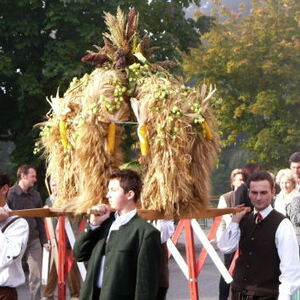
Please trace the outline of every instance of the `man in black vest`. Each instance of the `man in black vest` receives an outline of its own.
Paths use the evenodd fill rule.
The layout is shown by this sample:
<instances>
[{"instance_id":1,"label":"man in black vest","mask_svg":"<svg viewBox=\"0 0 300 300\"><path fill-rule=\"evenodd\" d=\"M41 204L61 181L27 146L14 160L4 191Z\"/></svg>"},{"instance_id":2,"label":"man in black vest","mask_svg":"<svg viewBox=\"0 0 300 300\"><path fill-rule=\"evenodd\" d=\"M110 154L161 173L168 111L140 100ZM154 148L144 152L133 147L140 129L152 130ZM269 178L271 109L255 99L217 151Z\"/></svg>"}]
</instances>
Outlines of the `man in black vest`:
<instances>
[{"instance_id":1,"label":"man in black vest","mask_svg":"<svg viewBox=\"0 0 300 300\"><path fill-rule=\"evenodd\" d=\"M225 253L230 253L234 251L239 247L239 256L234 270L232 288L232 300L271 300L275 299L284 300L288 300L291 296L300 286L300 267L298 246L296 236L292 224L281 214L272 209L271 204L275 192L273 179L269 173L265 171L259 171L250 176L247 183L249 190L249 196L254 209L252 213L241 212L234 215L231 223L223 234L219 242L220 249Z\"/></svg>"}]
</instances>

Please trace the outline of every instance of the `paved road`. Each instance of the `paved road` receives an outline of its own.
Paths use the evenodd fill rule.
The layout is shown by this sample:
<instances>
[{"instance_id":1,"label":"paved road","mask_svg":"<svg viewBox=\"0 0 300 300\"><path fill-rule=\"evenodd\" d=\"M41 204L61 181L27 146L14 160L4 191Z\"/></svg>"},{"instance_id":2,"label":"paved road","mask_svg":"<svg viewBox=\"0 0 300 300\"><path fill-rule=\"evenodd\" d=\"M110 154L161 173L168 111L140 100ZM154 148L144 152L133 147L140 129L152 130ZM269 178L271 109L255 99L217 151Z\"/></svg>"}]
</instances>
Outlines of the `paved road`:
<instances>
[{"instance_id":1,"label":"paved road","mask_svg":"<svg viewBox=\"0 0 300 300\"><path fill-rule=\"evenodd\" d=\"M220 275L219 272L212 261L208 255L205 262L205 263L201 272L198 278L198 282L199 300L218 300L218 287ZM172 257L169 262L170 278L170 287L167 296L167 300L190 300L190 293L188 287L188 282L183 274L177 264ZM198 257L201 250L202 246L194 235L196 259ZM184 249L184 235L180 236L178 249ZM209 220L207 226L202 225L202 229L207 233L209 228L211 225L211 220ZM217 250L218 253L221 258L224 256ZM183 254L185 251L179 251ZM216 248L214 243L211 244Z\"/></svg>"},{"instance_id":2,"label":"paved road","mask_svg":"<svg viewBox=\"0 0 300 300\"><path fill-rule=\"evenodd\" d=\"M218 284L220 275L217 269L214 264L208 256L207 258L204 267L198 278L199 300L218 300ZM190 298L187 280L176 263L172 257L169 262L170 274L170 287L167 296L167 300L189 300ZM19 297L20 300L30 300L28 290L28 286L25 284L18 289ZM184 256L184 235L182 235L179 240L179 245L178 247ZM199 255L201 248L200 242L198 242L195 236L196 250L196 257ZM218 252L220 257L223 255ZM202 226L206 232L208 227L206 229ZM209 221L209 225L212 224Z\"/></svg>"},{"instance_id":3,"label":"paved road","mask_svg":"<svg viewBox=\"0 0 300 300\"><path fill-rule=\"evenodd\" d=\"M198 283L199 299L208 300L218 300L218 284L220 275L213 262L208 257L207 260L202 271L199 275L198 279ZM188 282L187 280L180 270L175 261L171 258L169 263L170 271L170 287L167 296L167 300L189 300L190 296L188 286Z\"/></svg>"}]
</instances>

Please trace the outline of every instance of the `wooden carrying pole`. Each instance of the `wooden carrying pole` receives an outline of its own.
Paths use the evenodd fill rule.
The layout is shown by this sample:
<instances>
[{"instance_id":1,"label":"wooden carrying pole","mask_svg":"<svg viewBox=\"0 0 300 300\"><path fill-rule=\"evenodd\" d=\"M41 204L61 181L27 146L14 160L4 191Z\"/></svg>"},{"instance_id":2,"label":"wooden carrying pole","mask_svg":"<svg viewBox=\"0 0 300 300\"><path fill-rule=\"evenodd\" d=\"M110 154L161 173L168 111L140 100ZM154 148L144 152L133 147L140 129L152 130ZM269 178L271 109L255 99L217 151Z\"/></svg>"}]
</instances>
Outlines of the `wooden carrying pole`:
<instances>
[{"instance_id":1,"label":"wooden carrying pole","mask_svg":"<svg viewBox=\"0 0 300 300\"><path fill-rule=\"evenodd\" d=\"M179 215L181 216L175 215L176 216L165 217L163 213L154 210L140 209L137 210L138 215L143 218L148 220L165 219L179 220L180 219L193 219L210 218L227 214L233 214L245 210L249 211L251 209L247 207L236 207L232 208L225 208L221 209L215 208L207 208L203 210L189 214ZM49 217L70 216L74 216L73 211L69 211L64 209L58 208L37 208L33 209L29 209L9 211L9 215L11 216L15 215L23 217L43 217L41 218ZM112 211L116 211L114 209L108 208ZM89 214L93 213L92 209Z\"/></svg>"}]
</instances>

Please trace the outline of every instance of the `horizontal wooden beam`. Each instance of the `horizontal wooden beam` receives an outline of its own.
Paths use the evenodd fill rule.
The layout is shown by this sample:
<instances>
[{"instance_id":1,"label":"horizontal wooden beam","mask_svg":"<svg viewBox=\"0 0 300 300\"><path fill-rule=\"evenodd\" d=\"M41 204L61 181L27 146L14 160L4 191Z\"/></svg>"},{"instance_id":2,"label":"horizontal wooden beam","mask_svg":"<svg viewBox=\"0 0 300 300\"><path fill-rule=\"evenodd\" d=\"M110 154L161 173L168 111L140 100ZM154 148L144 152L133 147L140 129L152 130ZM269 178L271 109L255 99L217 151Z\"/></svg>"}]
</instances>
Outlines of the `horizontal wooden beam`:
<instances>
[{"instance_id":1,"label":"horizontal wooden beam","mask_svg":"<svg viewBox=\"0 0 300 300\"><path fill-rule=\"evenodd\" d=\"M210 218L227 214L231 214L245 210L250 211L250 207L235 207L233 208L225 208L221 209L215 208L208 208L188 214L183 214L179 216L177 215L170 216L166 216L161 212L155 210L139 209L137 211L138 215L143 218L148 220L165 219L172 219L176 220L183 219L193 219ZM59 208L37 208L33 209L29 209L9 211L9 215L11 216L15 215L23 217L43 217L41 218L50 217L67 216L74 217L76 216L73 211L69 211L65 209ZM83 216L88 214L77 215L79 216ZM113 209L110 210L114 211Z\"/></svg>"}]
</instances>

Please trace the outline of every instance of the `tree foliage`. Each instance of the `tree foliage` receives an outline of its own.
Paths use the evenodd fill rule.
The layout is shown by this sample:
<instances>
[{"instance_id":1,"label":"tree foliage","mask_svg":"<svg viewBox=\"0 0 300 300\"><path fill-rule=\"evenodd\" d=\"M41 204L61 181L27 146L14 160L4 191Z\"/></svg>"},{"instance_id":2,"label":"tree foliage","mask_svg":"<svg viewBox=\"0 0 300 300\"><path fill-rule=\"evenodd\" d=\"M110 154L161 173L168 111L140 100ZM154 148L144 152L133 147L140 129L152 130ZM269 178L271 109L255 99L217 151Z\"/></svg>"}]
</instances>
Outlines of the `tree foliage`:
<instances>
[{"instance_id":1,"label":"tree foliage","mask_svg":"<svg viewBox=\"0 0 300 300\"><path fill-rule=\"evenodd\" d=\"M223 137L225 145L233 144L240 142L252 152L252 158L262 163L264 167L275 170L276 168L286 166L290 154L295 151L299 151L300 143L300 126L299 122L300 96L300 54L300 2L296 0L257 0L252 2L252 9L248 15L243 14L243 6L239 13L234 13L218 4L215 12L216 24L209 32L202 36L202 44L192 49L189 55L184 55L183 67L189 76L195 80L205 80L217 84L218 96L213 104Z\"/></svg>"},{"instance_id":2,"label":"tree foliage","mask_svg":"<svg viewBox=\"0 0 300 300\"><path fill-rule=\"evenodd\" d=\"M117 5L126 10L130 7L135 7L140 15L140 21L141 37L145 32L153 36L153 45L162 47L155 60L176 59L177 55L176 48L183 50L187 47L196 46L199 41L197 32L207 30L208 22L197 23L191 19L185 19L183 9L193 2L199 5L199 1L181 0L166 1L160 0L105 1L101 0L42 0L2 0L0 6L0 104L0 140L13 141L16 146L13 156L13 161L17 165L29 162L33 163L34 158L32 154L34 141L38 133L32 130L33 125L41 121L43 116L50 109L45 97L55 94L58 86L62 95L73 76L82 76L86 72L90 71L90 67L82 63L79 59L85 54L87 49L92 49L94 44L103 46L101 33L106 30L102 19L103 11L115 13ZM35 165L39 165L39 160L35 158Z\"/></svg>"}]
</instances>

